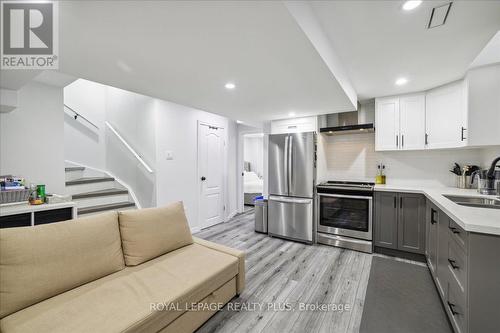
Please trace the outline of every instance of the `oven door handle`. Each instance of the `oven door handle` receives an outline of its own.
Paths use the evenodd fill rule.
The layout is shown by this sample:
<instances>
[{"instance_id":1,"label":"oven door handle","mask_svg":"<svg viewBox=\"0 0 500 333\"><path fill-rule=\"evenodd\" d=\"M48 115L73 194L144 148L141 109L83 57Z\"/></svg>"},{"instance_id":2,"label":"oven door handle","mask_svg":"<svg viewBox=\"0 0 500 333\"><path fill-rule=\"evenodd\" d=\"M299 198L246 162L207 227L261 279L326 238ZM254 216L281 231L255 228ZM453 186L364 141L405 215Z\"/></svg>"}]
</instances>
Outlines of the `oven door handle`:
<instances>
[{"instance_id":1,"label":"oven door handle","mask_svg":"<svg viewBox=\"0 0 500 333\"><path fill-rule=\"evenodd\" d=\"M349 198L358 199L364 199L373 200L373 197L371 196L366 196L350 195L334 194L330 194L318 193L318 196L329 197Z\"/></svg>"}]
</instances>

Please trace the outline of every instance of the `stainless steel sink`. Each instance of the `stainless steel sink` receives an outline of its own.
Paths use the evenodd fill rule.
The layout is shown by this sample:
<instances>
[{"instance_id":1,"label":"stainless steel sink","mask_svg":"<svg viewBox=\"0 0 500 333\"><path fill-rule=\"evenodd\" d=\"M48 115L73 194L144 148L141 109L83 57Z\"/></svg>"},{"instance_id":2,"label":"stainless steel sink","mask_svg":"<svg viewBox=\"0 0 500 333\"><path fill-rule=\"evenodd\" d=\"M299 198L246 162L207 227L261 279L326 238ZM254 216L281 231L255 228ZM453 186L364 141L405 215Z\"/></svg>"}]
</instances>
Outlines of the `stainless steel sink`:
<instances>
[{"instance_id":1,"label":"stainless steel sink","mask_svg":"<svg viewBox=\"0 0 500 333\"><path fill-rule=\"evenodd\" d=\"M476 197L455 196L451 195L443 195L443 196L457 204L465 206L473 207L486 208L500 209L500 200L492 198Z\"/></svg>"}]
</instances>

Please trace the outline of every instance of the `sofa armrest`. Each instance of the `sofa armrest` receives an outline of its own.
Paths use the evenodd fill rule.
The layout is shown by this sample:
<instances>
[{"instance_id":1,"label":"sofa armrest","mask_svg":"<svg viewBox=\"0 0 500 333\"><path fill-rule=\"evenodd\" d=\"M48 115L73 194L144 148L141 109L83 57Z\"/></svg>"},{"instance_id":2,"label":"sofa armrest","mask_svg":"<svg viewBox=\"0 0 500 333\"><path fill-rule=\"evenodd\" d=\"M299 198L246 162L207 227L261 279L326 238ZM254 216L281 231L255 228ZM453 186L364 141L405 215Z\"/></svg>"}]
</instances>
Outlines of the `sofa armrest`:
<instances>
[{"instance_id":1,"label":"sofa armrest","mask_svg":"<svg viewBox=\"0 0 500 333\"><path fill-rule=\"evenodd\" d=\"M228 254L234 256L238 258L238 272L236 284L238 294L241 294L245 286L245 252L235 249L222 245L212 242L195 237L193 237L193 241L198 244L214 250Z\"/></svg>"}]
</instances>

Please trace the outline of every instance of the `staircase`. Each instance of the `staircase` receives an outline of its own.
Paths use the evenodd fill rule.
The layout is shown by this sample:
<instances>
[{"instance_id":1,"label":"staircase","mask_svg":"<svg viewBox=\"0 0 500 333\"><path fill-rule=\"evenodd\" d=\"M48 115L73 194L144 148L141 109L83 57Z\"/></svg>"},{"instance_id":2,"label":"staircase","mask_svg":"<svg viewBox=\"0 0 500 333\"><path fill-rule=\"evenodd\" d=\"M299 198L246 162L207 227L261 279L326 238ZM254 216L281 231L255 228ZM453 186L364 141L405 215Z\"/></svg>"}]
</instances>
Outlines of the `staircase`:
<instances>
[{"instance_id":1,"label":"staircase","mask_svg":"<svg viewBox=\"0 0 500 333\"><path fill-rule=\"evenodd\" d=\"M65 168L66 182L66 193L72 196L72 200L77 203L77 211L78 217L87 216L100 213L107 211L111 211L131 209L135 209L136 206L128 190L112 177L101 172L80 166L68 166Z\"/></svg>"}]
</instances>

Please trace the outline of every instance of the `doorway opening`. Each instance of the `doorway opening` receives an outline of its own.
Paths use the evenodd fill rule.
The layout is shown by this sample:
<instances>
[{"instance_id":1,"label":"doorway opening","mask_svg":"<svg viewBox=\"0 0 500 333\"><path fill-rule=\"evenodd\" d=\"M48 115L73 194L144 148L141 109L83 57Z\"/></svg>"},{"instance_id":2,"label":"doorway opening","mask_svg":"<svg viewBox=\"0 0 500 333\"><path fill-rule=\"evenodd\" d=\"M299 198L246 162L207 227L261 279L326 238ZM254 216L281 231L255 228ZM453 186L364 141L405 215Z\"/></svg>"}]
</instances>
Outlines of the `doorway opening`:
<instances>
[{"instance_id":1,"label":"doorway opening","mask_svg":"<svg viewBox=\"0 0 500 333\"><path fill-rule=\"evenodd\" d=\"M243 135L243 191L244 211L253 208L255 198L263 195L264 191L264 133L251 133Z\"/></svg>"}]
</instances>

